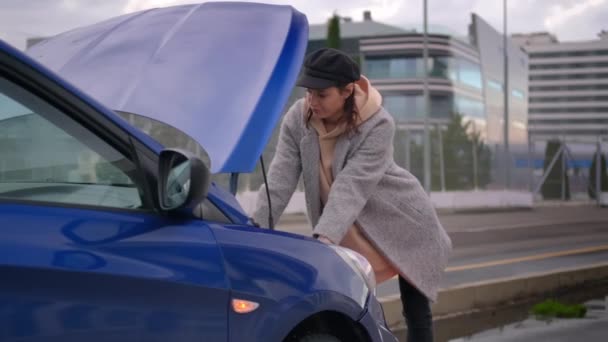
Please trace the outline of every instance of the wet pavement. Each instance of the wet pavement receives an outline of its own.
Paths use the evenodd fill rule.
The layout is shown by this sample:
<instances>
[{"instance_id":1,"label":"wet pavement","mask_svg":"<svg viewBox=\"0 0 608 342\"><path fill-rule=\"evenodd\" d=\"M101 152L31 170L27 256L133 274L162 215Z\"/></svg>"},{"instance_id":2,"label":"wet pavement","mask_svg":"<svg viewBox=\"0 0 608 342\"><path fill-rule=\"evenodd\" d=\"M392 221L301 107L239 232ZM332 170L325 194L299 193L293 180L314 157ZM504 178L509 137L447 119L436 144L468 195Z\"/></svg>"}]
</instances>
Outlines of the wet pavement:
<instances>
[{"instance_id":1,"label":"wet pavement","mask_svg":"<svg viewBox=\"0 0 608 342\"><path fill-rule=\"evenodd\" d=\"M521 211L447 214L440 214L440 219L452 239L454 250L441 285L443 289L466 284L550 271L593 264L608 260L608 210L591 206L579 206L575 207L544 207ZM311 229L304 216L284 216L279 222L277 229L310 236ZM390 280L379 285L377 292L379 297L398 295L398 285L396 280Z\"/></svg>"},{"instance_id":2,"label":"wet pavement","mask_svg":"<svg viewBox=\"0 0 608 342\"><path fill-rule=\"evenodd\" d=\"M493 281L587 266L608 260L608 209L589 206L574 207L543 207L525 211L474 213L440 214L440 219L452 239L454 247L441 287L445 289L488 281ZM465 314L436 317L435 330L437 342L488 341L587 341L608 341L608 314L591 310L587 318L580 320L556 320L549 323L528 318L530 307L534 304L525 300L507 305L474 310ZM607 295L608 282L595 285L581 286L560 294L568 297L569 302L582 302ZM277 229L310 236L311 229L304 216L285 216L279 222ZM399 293L396 280L390 280L378 286L378 297L391 298ZM400 330L400 340L405 341L404 330Z\"/></svg>"},{"instance_id":3,"label":"wet pavement","mask_svg":"<svg viewBox=\"0 0 608 342\"><path fill-rule=\"evenodd\" d=\"M588 309L586 317L581 319L559 319L543 320L532 317L522 321L486 331L469 336L450 340L452 342L463 342L467 341L478 342L512 342L535 341L541 342L550 341L554 342L569 341L603 342L608 340L608 296L604 299L597 299L586 302L585 305Z\"/></svg>"}]
</instances>

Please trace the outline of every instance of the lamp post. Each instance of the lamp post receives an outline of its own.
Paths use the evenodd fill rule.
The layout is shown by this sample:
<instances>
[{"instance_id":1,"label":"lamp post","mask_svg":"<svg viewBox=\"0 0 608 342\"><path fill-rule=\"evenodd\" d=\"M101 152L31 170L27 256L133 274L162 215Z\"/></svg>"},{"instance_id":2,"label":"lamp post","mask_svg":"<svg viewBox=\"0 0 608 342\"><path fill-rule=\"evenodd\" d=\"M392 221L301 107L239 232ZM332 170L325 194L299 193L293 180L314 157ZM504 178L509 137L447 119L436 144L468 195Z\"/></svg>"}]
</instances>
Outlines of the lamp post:
<instances>
[{"instance_id":1,"label":"lamp post","mask_svg":"<svg viewBox=\"0 0 608 342\"><path fill-rule=\"evenodd\" d=\"M503 86L504 94L504 126L503 124L504 131L503 133L504 137L504 159L505 181L505 189L509 189L511 184L511 164L510 157L509 134L509 98L510 96L508 70L508 44L507 21L507 0L503 0L503 42L504 64L504 88Z\"/></svg>"},{"instance_id":2,"label":"lamp post","mask_svg":"<svg viewBox=\"0 0 608 342\"><path fill-rule=\"evenodd\" d=\"M423 184L427 193L430 193L431 189L431 149L429 125L430 125L430 110L429 91L428 76L429 72L428 63L428 38L427 21L428 17L427 4L427 0L423 0L423 55L424 73L423 92L425 112L424 123L424 137L423 145L424 149L423 164L424 171Z\"/></svg>"}]
</instances>

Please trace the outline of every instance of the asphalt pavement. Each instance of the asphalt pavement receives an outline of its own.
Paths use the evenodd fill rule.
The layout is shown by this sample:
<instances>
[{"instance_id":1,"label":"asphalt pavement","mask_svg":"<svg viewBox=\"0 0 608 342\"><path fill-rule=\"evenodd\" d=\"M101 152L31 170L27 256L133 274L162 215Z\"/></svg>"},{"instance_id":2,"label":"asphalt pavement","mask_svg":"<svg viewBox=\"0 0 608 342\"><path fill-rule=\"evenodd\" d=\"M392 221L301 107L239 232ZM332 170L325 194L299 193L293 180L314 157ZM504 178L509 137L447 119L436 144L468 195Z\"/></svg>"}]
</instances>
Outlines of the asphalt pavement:
<instances>
[{"instance_id":1,"label":"asphalt pavement","mask_svg":"<svg viewBox=\"0 0 608 342\"><path fill-rule=\"evenodd\" d=\"M526 210L491 212L439 214L440 220L453 241L454 249L441 288L447 288L459 285L566 268L608 260L608 208L600 208L592 206L552 206ZM305 235L311 235L311 227L303 215L283 217L279 222L277 229ZM396 280L390 280L378 286L378 297L398 294L398 286Z\"/></svg>"},{"instance_id":2,"label":"asphalt pavement","mask_svg":"<svg viewBox=\"0 0 608 342\"><path fill-rule=\"evenodd\" d=\"M533 277L546 272L558 272L569 269L604 263L608 260L608 208L600 208L589 205L557 205L540 206L531 210L522 210L493 212L439 213L440 220L453 241L454 249L441 286L443 290L465 286L473 286L489 281L499 281L513 277ZM488 331L456 341L571 341L580 336L586 341L604 341L608 335L608 315L597 315L594 310L590 319L561 321L550 324L531 319L498 329ZM310 236L313 230L303 215L282 216L276 229ZM394 298L399 293L397 281L393 279L378 286L377 294L380 299Z\"/></svg>"}]
</instances>

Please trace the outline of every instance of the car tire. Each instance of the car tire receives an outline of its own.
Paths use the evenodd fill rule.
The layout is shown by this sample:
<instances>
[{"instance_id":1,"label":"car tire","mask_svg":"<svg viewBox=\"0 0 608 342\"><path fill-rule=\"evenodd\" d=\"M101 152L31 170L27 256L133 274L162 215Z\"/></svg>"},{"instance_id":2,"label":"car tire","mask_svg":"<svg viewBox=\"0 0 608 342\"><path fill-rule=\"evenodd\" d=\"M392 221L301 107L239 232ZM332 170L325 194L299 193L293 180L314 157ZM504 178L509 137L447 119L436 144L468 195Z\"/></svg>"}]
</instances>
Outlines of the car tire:
<instances>
[{"instance_id":1,"label":"car tire","mask_svg":"<svg viewBox=\"0 0 608 342\"><path fill-rule=\"evenodd\" d=\"M329 334L321 333L312 333L314 334L307 335L297 340L297 342L342 342L341 340L334 336Z\"/></svg>"}]
</instances>

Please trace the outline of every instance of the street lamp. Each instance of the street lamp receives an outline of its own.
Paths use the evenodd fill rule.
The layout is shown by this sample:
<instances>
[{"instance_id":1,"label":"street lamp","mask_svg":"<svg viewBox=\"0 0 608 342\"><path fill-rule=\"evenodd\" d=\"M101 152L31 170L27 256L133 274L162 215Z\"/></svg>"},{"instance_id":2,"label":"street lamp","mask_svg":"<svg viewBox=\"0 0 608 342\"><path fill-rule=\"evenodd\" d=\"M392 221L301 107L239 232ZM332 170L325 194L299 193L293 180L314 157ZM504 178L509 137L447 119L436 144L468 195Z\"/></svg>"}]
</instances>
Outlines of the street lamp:
<instances>
[{"instance_id":1,"label":"street lamp","mask_svg":"<svg viewBox=\"0 0 608 342\"><path fill-rule=\"evenodd\" d=\"M425 110L424 125L424 138L423 145L424 149L423 164L424 171L423 184L427 193L430 193L431 189L431 153L429 125L430 125L430 110L428 73L428 38L427 21L428 17L427 4L427 0L423 0L423 56L424 72L423 93Z\"/></svg>"},{"instance_id":2,"label":"street lamp","mask_svg":"<svg viewBox=\"0 0 608 342\"><path fill-rule=\"evenodd\" d=\"M508 64L508 54L507 11L507 0L503 0L503 41L504 63L504 123L503 127L504 143L505 147L504 156L505 184L505 190L510 188L511 179L510 175L511 169L509 138L509 97L510 93L509 89Z\"/></svg>"}]
</instances>

